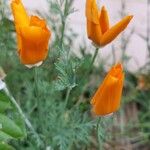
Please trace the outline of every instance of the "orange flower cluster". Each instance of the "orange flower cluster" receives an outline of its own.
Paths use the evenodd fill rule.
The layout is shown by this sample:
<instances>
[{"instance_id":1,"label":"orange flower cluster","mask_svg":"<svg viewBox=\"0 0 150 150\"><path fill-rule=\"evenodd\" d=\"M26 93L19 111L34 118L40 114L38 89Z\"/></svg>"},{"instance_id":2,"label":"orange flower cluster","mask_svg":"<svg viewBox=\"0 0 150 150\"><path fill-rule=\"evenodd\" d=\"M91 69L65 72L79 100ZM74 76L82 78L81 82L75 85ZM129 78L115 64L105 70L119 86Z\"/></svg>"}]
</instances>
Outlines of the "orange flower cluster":
<instances>
[{"instance_id":1,"label":"orange flower cluster","mask_svg":"<svg viewBox=\"0 0 150 150\"><path fill-rule=\"evenodd\" d=\"M29 17L22 3L21 4L21 0L13 0L11 4L11 6L15 22L16 31L17 33L18 51L19 56L22 63L26 65L33 65L37 63L41 62L47 57L48 51L48 42L51 35L51 33L47 27L46 25L46 21L34 16Z\"/></svg>"},{"instance_id":2,"label":"orange flower cluster","mask_svg":"<svg viewBox=\"0 0 150 150\"><path fill-rule=\"evenodd\" d=\"M102 8L99 12L99 10L96 3L96 0L87 0L86 3L86 10L87 26L87 30L88 38L92 40L95 44L101 47L106 45L113 41L119 34L120 33L126 28L130 21L133 17L134 16L127 16L125 17L119 22L115 25L110 28L109 19L107 11L104 6Z\"/></svg>"},{"instance_id":3,"label":"orange flower cluster","mask_svg":"<svg viewBox=\"0 0 150 150\"><path fill-rule=\"evenodd\" d=\"M34 65L40 62L44 61L48 53L48 43L51 36L51 31L47 28L46 21L39 18L35 16L28 16L28 15L21 1L22 0L12 0L11 5L12 10L14 18L17 36L18 46L18 52L21 62L26 65ZM111 42L126 28L133 16L126 16L119 22L115 26L110 27L108 13L104 6L99 10L96 3L96 0L86 0L86 10L87 26L87 30L88 38L92 40L94 43L100 47L107 45ZM91 103L93 107L93 112L97 115L105 115L110 114L118 110L120 103L122 92L124 77L123 68L121 64L117 64L111 69L101 85L100 86L92 99Z\"/></svg>"}]
</instances>

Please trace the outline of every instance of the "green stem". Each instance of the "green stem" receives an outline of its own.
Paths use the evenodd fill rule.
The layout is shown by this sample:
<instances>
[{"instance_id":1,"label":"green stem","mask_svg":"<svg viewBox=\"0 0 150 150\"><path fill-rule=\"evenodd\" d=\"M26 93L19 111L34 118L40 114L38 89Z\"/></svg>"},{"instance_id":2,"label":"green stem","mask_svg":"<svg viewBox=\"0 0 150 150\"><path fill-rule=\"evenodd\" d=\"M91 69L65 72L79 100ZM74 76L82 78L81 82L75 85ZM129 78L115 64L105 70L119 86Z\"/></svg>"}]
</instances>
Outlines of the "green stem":
<instances>
[{"instance_id":1,"label":"green stem","mask_svg":"<svg viewBox=\"0 0 150 150\"><path fill-rule=\"evenodd\" d=\"M67 91L66 95L64 108L66 108L68 103L69 97L71 92L71 88L68 88Z\"/></svg>"},{"instance_id":2,"label":"green stem","mask_svg":"<svg viewBox=\"0 0 150 150\"><path fill-rule=\"evenodd\" d=\"M64 14L61 14L61 18L62 26L61 32L60 45L61 49L63 47L63 43L65 30L66 23L66 19L68 15L68 7L67 9L68 5L68 0L66 0L65 3L64 11L62 13Z\"/></svg>"},{"instance_id":3,"label":"green stem","mask_svg":"<svg viewBox=\"0 0 150 150\"><path fill-rule=\"evenodd\" d=\"M5 87L4 90L7 95L10 99L13 104L16 108L21 116L24 120L28 128L31 130L35 137L37 141L38 146L41 145L41 141L39 136L35 130L30 122L23 112L21 108L18 104L14 98L10 93L7 87Z\"/></svg>"},{"instance_id":4,"label":"green stem","mask_svg":"<svg viewBox=\"0 0 150 150\"><path fill-rule=\"evenodd\" d=\"M99 48L96 48L94 54L92 58L91 63L89 68L91 68L87 71L86 76L87 79L88 77L88 76L92 69L94 63L96 59L98 54ZM80 104L81 100L80 98L76 103L75 106L78 106ZM86 86L84 86L82 90L82 93L84 93L86 89Z\"/></svg>"},{"instance_id":5,"label":"green stem","mask_svg":"<svg viewBox=\"0 0 150 150\"><path fill-rule=\"evenodd\" d=\"M150 56L150 36L149 38L150 32L150 15L149 17L150 13L150 0L147 0L147 47L149 54L149 58Z\"/></svg>"},{"instance_id":6,"label":"green stem","mask_svg":"<svg viewBox=\"0 0 150 150\"><path fill-rule=\"evenodd\" d=\"M97 132L98 144L98 149L100 150L104 149L102 147L102 143L100 137L100 127L102 119L103 118L99 117L97 123L97 129L96 127Z\"/></svg>"},{"instance_id":7,"label":"green stem","mask_svg":"<svg viewBox=\"0 0 150 150\"><path fill-rule=\"evenodd\" d=\"M68 1L68 0L66 0L65 5L64 11L62 15L61 16L62 27L61 32L60 46L62 49L63 45L63 41L64 37L65 27L66 23L65 25L66 21L67 11Z\"/></svg>"},{"instance_id":8,"label":"green stem","mask_svg":"<svg viewBox=\"0 0 150 150\"><path fill-rule=\"evenodd\" d=\"M34 87L35 87L35 96L37 101L37 106L39 110L40 104L39 104L40 103L40 99L39 99L39 90L38 90L38 70L37 70L38 68L37 67L34 67L34 82L35 82L35 86ZM38 110L38 111L40 111Z\"/></svg>"},{"instance_id":9,"label":"green stem","mask_svg":"<svg viewBox=\"0 0 150 150\"><path fill-rule=\"evenodd\" d=\"M61 35L60 46L62 49L63 45L63 42L65 29L65 22L62 17L62 28L61 32L62 30Z\"/></svg>"},{"instance_id":10,"label":"green stem","mask_svg":"<svg viewBox=\"0 0 150 150\"><path fill-rule=\"evenodd\" d=\"M41 101L39 93L39 87L38 89L39 85L38 87L39 83L39 80L38 67L34 67L34 82L35 94L36 104L38 112L38 117L40 122L42 122L42 120L41 120L43 116L42 115L42 109L39 108L41 108L41 104L40 99ZM44 145L43 144L43 141L41 141L41 145L40 146ZM42 129L42 126L41 127Z\"/></svg>"},{"instance_id":11,"label":"green stem","mask_svg":"<svg viewBox=\"0 0 150 150\"><path fill-rule=\"evenodd\" d=\"M90 70L93 65L95 61L98 54L99 48L96 48L91 62L91 65Z\"/></svg>"}]
</instances>

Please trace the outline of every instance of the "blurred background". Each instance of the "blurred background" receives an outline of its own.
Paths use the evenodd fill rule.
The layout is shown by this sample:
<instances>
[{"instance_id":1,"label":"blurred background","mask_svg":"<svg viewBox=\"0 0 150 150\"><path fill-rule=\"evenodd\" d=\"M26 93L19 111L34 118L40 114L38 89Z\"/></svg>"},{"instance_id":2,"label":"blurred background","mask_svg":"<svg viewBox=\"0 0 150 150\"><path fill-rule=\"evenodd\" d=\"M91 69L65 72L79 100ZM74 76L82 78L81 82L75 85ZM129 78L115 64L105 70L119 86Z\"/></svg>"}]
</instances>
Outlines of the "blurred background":
<instances>
[{"instance_id":1,"label":"blurred background","mask_svg":"<svg viewBox=\"0 0 150 150\"><path fill-rule=\"evenodd\" d=\"M63 61L59 61L58 46L62 32L62 27L63 19L60 14L59 8L63 10L64 5L60 6L58 2L64 0L22 0L29 14L37 15L46 19L52 31L52 40L50 43L50 52L48 58L39 69L39 87L41 102L41 109L36 109L36 98L34 95L34 71L31 69L29 70L20 63L16 51L16 38L13 20L9 5L10 1L4 0L0 0L0 65L7 75L5 80L11 92L18 102L28 117L31 121L43 140L45 145L51 145L48 150L98 150L95 127L92 121L95 117L91 113L90 99L104 78L109 68L114 64L121 61L124 65L126 76L122 100L122 104L120 109L111 119L106 121L103 125L102 133L101 137L103 142L103 146L105 150L150 150L150 0L97 0L99 5L105 5L109 13L111 24L112 25L128 14L135 15L128 27L117 39L107 46L99 50L99 55L96 60L95 64L90 72L88 72L91 59L94 53L94 47L91 42L87 37L86 30L85 5L85 0L75 0L70 2L68 7L75 12L65 18L66 26L64 36L64 46L70 54L69 63L65 66ZM17 150L37 150L35 141L30 136L29 132L27 138L19 141L10 141L9 143L14 146ZM62 108L68 86L72 89L67 107L65 113L62 113ZM66 72L66 76L62 76L62 71L58 68L63 68ZM65 83L65 86L57 79L62 78ZM39 117L37 112L41 112L45 117ZM85 72L87 72L88 77L85 76ZM73 70L68 69L73 68Z\"/></svg>"}]
</instances>

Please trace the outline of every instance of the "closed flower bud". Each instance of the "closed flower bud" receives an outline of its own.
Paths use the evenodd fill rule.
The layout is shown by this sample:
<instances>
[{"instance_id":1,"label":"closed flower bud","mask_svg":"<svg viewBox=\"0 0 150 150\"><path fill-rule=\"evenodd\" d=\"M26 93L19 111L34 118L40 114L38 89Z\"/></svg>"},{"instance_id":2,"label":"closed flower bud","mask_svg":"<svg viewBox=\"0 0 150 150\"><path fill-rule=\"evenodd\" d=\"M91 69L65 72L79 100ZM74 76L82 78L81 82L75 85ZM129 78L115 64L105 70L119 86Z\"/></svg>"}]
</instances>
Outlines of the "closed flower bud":
<instances>
[{"instance_id":1,"label":"closed flower bud","mask_svg":"<svg viewBox=\"0 0 150 150\"><path fill-rule=\"evenodd\" d=\"M124 76L123 69L121 64L118 64L113 67L112 68L108 73L104 80L96 92L91 101L91 103L93 107L92 111L93 111L95 115L102 116L110 114L118 110L120 106L120 102L122 94L123 84L124 80Z\"/></svg>"}]
</instances>

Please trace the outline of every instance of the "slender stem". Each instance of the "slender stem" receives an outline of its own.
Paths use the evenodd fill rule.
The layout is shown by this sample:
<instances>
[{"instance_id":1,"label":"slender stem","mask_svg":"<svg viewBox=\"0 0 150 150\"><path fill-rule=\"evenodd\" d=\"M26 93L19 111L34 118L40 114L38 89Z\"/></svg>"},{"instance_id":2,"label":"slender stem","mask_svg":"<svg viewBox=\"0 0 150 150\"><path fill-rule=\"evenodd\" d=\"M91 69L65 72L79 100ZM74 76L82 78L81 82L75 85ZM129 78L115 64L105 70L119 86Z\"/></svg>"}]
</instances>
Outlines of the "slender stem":
<instances>
[{"instance_id":1,"label":"slender stem","mask_svg":"<svg viewBox=\"0 0 150 150\"><path fill-rule=\"evenodd\" d=\"M96 59L98 54L99 48L96 48L93 56L91 62L89 69L86 74L86 78L87 78L92 69L94 63ZM81 102L82 99L78 98L80 99L76 102L75 106L78 106ZM85 85L82 90L82 93L84 93L86 89L86 85Z\"/></svg>"},{"instance_id":2,"label":"slender stem","mask_svg":"<svg viewBox=\"0 0 150 150\"><path fill-rule=\"evenodd\" d=\"M39 108L41 108L41 104L39 92L39 87L38 89L39 85L38 87L39 83L39 80L38 67L34 67L34 84L35 92L36 104L38 112L37 111L39 120L41 122L43 121L41 120L43 116L42 116L41 112L42 113L41 111L43 110ZM41 147L43 143L43 142L42 140L41 143ZM40 126L41 128L43 127L41 126Z\"/></svg>"},{"instance_id":3,"label":"slender stem","mask_svg":"<svg viewBox=\"0 0 150 150\"><path fill-rule=\"evenodd\" d=\"M35 86L34 84L35 88L35 96L37 100L37 105L38 109L41 108L38 106L40 106L39 102L40 103L39 95L38 84L38 70L37 69L39 68L35 67L34 70L34 78ZM41 110L39 110L37 110L39 111Z\"/></svg>"},{"instance_id":4,"label":"slender stem","mask_svg":"<svg viewBox=\"0 0 150 150\"><path fill-rule=\"evenodd\" d=\"M65 1L65 6L64 10L63 15L61 13L61 18L62 26L61 33L60 46L62 49L63 45L64 34L65 30L66 22L67 10L68 0Z\"/></svg>"},{"instance_id":5,"label":"slender stem","mask_svg":"<svg viewBox=\"0 0 150 150\"><path fill-rule=\"evenodd\" d=\"M65 29L65 22L62 17L62 25L61 36L60 45L61 49L63 46L63 42Z\"/></svg>"},{"instance_id":6,"label":"slender stem","mask_svg":"<svg viewBox=\"0 0 150 150\"><path fill-rule=\"evenodd\" d=\"M91 67L92 67L96 59L99 49L100 48L96 48L91 62ZM90 69L91 69L91 68L90 67Z\"/></svg>"},{"instance_id":7,"label":"slender stem","mask_svg":"<svg viewBox=\"0 0 150 150\"><path fill-rule=\"evenodd\" d=\"M43 116L42 115L41 102L40 96L39 91L40 93L39 88L39 78L38 67L35 67L34 70L34 80L35 94L36 101L37 107L39 118L39 119L42 123L42 120L41 120ZM42 126L41 127L42 129Z\"/></svg>"},{"instance_id":8,"label":"slender stem","mask_svg":"<svg viewBox=\"0 0 150 150\"><path fill-rule=\"evenodd\" d=\"M37 140L37 144L40 145L41 143L40 137L39 136L35 130L30 122L23 112L21 108L18 104L14 98L10 93L7 87L5 87L4 90L7 95L10 99L11 101L17 109L20 115L21 115L25 122L27 126L32 132Z\"/></svg>"},{"instance_id":9,"label":"slender stem","mask_svg":"<svg viewBox=\"0 0 150 150\"><path fill-rule=\"evenodd\" d=\"M98 142L98 146L99 150L100 150L104 149L102 147L102 143L100 137L100 127L102 119L103 118L99 117L97 123L97 134Z\"/></svg>"},{"instance_id":10,"label":"slender stem","mask_svg":"<svg viewBox=\"0 0 150 150\"><path fill-rule=\"evenodd\" d=\"M149 17L150 13L150 0L147 0L147 47L149 54L149 58L150 56L150 36L149 38L150 30L150 15Z\"/></svg>"},{"instance_id":11,"label":"slender stem","mask_svg":"<svg viewBox=\"0 0 150 150\"><path fill-rule=\"evenodd\" d=\"M66 95L64 108L66 108L68 103L69 97L71 92L71 88L68 88L67 91Z\"/></svg>"},{"instance_id":12,"label":"slender stem","mask_svg":"<svg viewBox=\"0 0 150 150\"><path fill-rule=\"evenodd\" d=\"M68 10L69 12L68 7L69 7L68 4L68 0L65 0L65 4L64 9L61 15L61 20L62 26L61 33L60 44L60 48L63 49L64 34L65 32L66 23L66 19L68 15ZM68 87L65 100L64 107L64 111L67 106L69 98L72 88L70 87ZM67 58L66 57L68 63L69 55L68 57L69 53L68 51Z\"/></svg>"}]
</instances>

